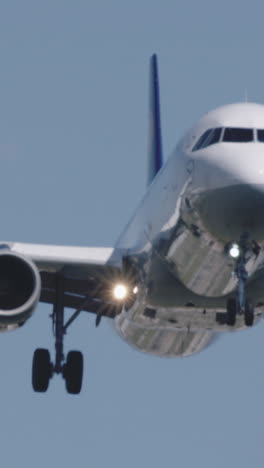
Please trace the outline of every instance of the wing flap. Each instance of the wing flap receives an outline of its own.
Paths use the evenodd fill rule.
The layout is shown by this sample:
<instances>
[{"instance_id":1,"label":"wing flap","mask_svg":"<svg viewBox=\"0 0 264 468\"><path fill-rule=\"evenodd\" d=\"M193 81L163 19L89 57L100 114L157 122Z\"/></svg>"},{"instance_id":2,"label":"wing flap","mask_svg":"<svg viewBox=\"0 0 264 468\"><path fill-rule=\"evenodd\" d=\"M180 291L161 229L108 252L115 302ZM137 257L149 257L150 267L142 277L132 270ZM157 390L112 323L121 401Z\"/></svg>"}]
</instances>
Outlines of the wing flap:
<instances>
[{"instance_id":1,"label":"wing flap","mask_svg":"<svg viewBox=\"0 0 264 468\"><path fill-rule=\"evenodd\" d=\"M63 288L64 292L63 297L63 303L64 307L81 310L94 313L98 315L114 318L117 314L121 312L121 306L113 303L105 298L103 294L102 294L100 278L89 278L85 280L82 279L70 278L63 276ZM42 287L41 291L40 302L51 304L54 304L56 300L57 274L53 273L41 272L41 279Z\"/></svg>"},{"instance_id":2,"label":"wing flap","mask_svg":"<svg viewBox=\"0 0 264 468\"><path fill-rule=\"evenodd\" d=\"M91 313L102 316L113 318L121 312L120 306L110 306L106 304L102 301L88 298L84 296L74 294L64 293L64 299L63 304L65 308L68 308L85 311ZM54 304L56 296L56 290L48 290L42 289L40 300L40 302L48 304Z\"/></svg>"}]
</instances>

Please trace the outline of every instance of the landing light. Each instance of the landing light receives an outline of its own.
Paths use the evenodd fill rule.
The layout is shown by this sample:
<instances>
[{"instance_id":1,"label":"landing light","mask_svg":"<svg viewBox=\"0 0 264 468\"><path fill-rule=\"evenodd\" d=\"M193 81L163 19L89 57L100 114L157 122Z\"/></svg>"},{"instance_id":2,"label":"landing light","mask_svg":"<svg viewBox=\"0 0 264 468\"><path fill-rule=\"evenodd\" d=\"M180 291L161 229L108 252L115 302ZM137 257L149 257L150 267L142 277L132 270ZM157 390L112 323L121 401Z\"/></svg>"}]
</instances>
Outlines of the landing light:
<instances>
[{"instance_id":1,"label":"landing light","mask_svg":"<svg viewBox=\"0 0 264 468\"><path fill-rule=\"evenodd\" d=\"M234 243L234 244L231 245L229 249L229 255L233 258L238 258L240 254L240 249L239 245Z\"/></svg>"},{"instance_id":2,"label":"landing light","mask_svg":"<svg viewBox=\"0 0 264 468\"><path fill-rule=\"evenodd\" d=\"M135 296L138 292L138 286L135 286L133 289L133 294L135 294Z\"/></svg>"},{"instance_id":3,"label":"landing light","mask_svg":"<svg viewBox=\"0 0 264 468\"><path fill-rule=\"evenodd\" d=\"M113 291L114 298L121 301L122 300L123 300L127 297L128 291L128 290L127 286L121 283L119 283L115 285Z\"/></svg>"}]
</instances>

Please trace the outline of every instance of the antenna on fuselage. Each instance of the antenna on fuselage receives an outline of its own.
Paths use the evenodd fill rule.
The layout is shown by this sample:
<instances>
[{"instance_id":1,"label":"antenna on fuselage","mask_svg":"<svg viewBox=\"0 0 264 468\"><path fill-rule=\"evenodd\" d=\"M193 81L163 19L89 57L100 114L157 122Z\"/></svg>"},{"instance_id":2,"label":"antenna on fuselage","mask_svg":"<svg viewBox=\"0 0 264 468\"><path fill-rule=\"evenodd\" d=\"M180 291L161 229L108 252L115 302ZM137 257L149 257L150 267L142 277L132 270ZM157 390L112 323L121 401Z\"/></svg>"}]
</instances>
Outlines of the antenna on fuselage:
<instances>
[{"instance_id":1,"label":"antenna on fuselage","mask_svg":"<svg viewBox=\"0 0 264 468\"><path fill-rule=\"evenodd\" d=\"M244 93L244 102L247 103L248 101L248 92L247 88L245 88Z\"/></svg>"},{"instance_id":2,"label":"antenna on fuselage","mask_svg":"<svg viewBox=\"0 0 264 468\"><path fill-rule=\"evenodd\" d=\"M147 184L149 185L159 171L163 164L162 145L161 123L160 114L159 84L158 72L157 55L153 54L150 60L150 86L149 109L149 127L148 150L148 165Z\"/></svg>"}]
</instances>

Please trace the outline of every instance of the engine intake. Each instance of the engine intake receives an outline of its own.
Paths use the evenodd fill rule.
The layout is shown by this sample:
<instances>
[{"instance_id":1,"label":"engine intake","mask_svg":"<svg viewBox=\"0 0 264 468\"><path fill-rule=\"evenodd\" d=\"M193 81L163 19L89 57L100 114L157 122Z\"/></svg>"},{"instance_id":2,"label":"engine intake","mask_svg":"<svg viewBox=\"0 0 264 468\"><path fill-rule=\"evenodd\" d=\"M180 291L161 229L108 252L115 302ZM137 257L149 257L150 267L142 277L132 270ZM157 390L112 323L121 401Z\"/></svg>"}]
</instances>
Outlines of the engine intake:
<instances>
[{"instance_id":1,"label":"engine intake","mask_svg":"<svg viewBox=\"0 0 264 468\"><path fill-rule=\"evenodd\" d=\"M31 316L39 300L41 289L41 282L39 273L33 262L15 253L5 251L0 253L0 327L5 328L5 326L13 324L16 325L20 325Z\"/></svg>"}]
</instances>

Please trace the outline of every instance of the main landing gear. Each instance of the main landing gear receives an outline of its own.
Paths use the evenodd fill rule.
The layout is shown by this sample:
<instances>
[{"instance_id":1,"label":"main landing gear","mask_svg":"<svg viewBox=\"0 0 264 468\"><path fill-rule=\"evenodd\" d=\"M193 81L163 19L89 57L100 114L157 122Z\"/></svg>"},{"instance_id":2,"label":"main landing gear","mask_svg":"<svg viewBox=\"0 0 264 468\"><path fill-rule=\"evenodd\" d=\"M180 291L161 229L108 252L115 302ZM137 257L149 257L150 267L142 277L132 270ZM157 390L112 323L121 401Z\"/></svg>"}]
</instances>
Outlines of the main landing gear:
<instances>
[{"instance_id":1,"label":"main landing gear","mask_svg":"<svg viewBox=\"0 0 264 468\"><path fill-rule=\"evenodd\" d=\"M245 297L245 288L248 277L248 274L245 267L246 263L246 253L248 249L248 237L245 233L245 235L241 236L239 247L240 247L240 254L237 260L235 269L235 273L237 277L238 281L236 293L236 298L229 298L227 302L227 319L226 321L229 326L234 326L236 322L236 318L237 314L244 315L244 321L246 326L252 326L254 322L254 308L253 304L251 300Z\"/></svg>"},{"instance_id":2,"label":"main landing gear","mask_svg":"<svg viewBox=\"0 0 264 468\"><path fill-rule=\"evenodd\" d=\"M37 392L46 392L48 388L50 380L54 374L61 374L65 381L66 389L69 394L79 394L82 386L83 368L83 356L81 352L77 351L70 351L65 361L63 346L63 341L66 331L71 324L77 317L82 310L77 310L68 321L64 325L64 311L63 298L64 294L63 283L63 277L57 276L56 299L53 309L52 319L53 321L53 328L55 340L55 363L52 363L50 356L50 352L46 349L39 348L34 352L32 371L32 383L33 389Z\"/></svg>"}]
</instances>

